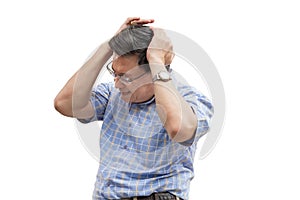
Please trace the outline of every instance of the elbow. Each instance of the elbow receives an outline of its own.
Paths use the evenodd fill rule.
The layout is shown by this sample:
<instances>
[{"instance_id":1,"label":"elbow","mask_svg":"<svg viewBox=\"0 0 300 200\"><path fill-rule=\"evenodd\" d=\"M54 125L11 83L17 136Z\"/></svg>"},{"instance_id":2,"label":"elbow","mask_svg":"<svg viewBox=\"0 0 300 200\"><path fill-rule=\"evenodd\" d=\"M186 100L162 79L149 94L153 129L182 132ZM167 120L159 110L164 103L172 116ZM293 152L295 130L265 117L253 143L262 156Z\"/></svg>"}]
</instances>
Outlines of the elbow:
<instances>
[{"instance_id":1,"label":"elbow","mask_svg":"<svg viewBox=\"0 0 300 200\"><path fill-rule=\"evenodd\" d=\"M190 139L194 136L195 131L197 127L197 121L191 120L190 121L179 123L174 123L173 126L170 127L168 132L171 139L176 142L183 142Z\"/></svg>"},{"instance_id":2,"label":"elbow","mask_svg":"<svg viewBox=\"0 0 300 200\"><path fill-rule=\"evenodd\" d=\"M60 100L56 97L54 100L54 107L56 111L61 112L61 104L62 104Z\"/></svg>"},{"instance_id":3,"label":"elbow","mask_svg":"<svg viewBox=\"0 0 300 200\"><path fill-rule=\"evenodd\" d=\"M180 131L180 127L175 124L174 125L170 127L167 131L171 139L176 141L177 137L178 138Z\"/></svg>"},{"instance_id":4,"label":"elbow","mask_svg":"<svg viewBox=\"0 0 300 200\"><path fill-rule=\"evenodd\" d=\"M60 114L62 111L62 104L61 100L60 100L56 97L54 100L54 106L55 110L59 112Z\"/></svg>"},{"instance_id":5,"label":"elbow","mask_svg":"<svg viewBox=\"0 0 300 200\"><path fill-rule=\"evenodd\" d=\"M71 98L55 98L54 101L54 108L61 114L68 117L85 118L89 118L93 116L94 115L94 111L90 104L88 104L82 107L74 107L72 102L73 102Z\"/></svg>"},{"instance_id":6,"label":"elbow","mask_svg":"<svg viewBox=\"0 0 300 200\"><path fill-rule=\"evenodd\" d=\"M67 105L66 100L61 99L58 97L57 96L54 100L54 107L56 111L65 116L72 117L72 113L68 112L68 110L71 110L67 108L71 106L69 106Z\"/></svg>"}]
</instances>

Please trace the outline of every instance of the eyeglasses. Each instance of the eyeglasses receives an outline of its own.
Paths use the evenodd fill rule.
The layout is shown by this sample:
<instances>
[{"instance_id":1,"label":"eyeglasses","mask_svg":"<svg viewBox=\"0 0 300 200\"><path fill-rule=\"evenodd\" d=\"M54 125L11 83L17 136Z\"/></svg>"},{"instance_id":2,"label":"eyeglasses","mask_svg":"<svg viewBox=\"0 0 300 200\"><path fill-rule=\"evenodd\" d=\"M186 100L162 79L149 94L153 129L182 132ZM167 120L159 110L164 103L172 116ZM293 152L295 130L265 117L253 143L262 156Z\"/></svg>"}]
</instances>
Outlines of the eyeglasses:
<instances>
[{"instance_id":1,"label":"eyeglasses","mask_svg":"<svg viewBox=\"0 0 300 200\"><path fill-rule=\"evenodd\" d=\"M145 75L145 74L149 72L150 71L146 71L145 73L143 73L136 77L132 78L127 75L125 74L127 73L121 74L116 74L112 67L112 65L113 61L110 61L106 66L107 69L110 74L115 78L117 78L118 77L121 82L125 84L129 84Z\"/></svg>"}]
</instances>

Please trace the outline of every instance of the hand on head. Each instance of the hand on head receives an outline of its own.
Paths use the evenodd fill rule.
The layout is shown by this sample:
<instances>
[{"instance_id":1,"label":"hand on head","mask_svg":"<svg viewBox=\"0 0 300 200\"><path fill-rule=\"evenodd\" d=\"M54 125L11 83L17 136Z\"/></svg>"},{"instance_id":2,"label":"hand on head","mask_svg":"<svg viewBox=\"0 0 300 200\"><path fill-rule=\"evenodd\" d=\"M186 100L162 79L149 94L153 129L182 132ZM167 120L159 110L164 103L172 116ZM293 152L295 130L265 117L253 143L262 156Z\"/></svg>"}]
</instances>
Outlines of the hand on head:
<instances>
[{"instance_id":1,"label":"hand on head","mask_svg":"<svg viewBox=\"0 0 300 200\"><path fill-rule=\"evenodd\" d=\"M154 35L148 48L147 53L147 58L150 63L152 62L157 63L162 63L166 65L172 64L170 63L172 62L174 55L173 50L173 46L171 41L169 37L168 37L166 33L163 29L151 27L152 31L153 31Z\"/></svg>"},{"instance_id":2,"label":"hand on head","mask_svg":"<svg viewBox=\"0 0 300 200\"><path fill-rule=\"evenodd\" d=\"M121 26L117 32L115 33L117 34L121 32L123 30L129 26L134 25L142 25L152 23L154 22L154 19L140 19L140 17L128 17L125 21Z\"/></svg>"},{"instance_id":3,"label":"hand on head","mask_svg":"<svg viewBox=\"0 0 300 200\"><path fill-rule=\"evenodd\" d=\"M173 46L170 39L169 38L166 34L164 30L159 28L149 27L153 30L154 35L148 48L147 53L147 58L149 62L158 62L167 65L171 64L172 61L174 56L173 50ZM137 25L142 25L149 24L154 22L154 19L142 19L139 17L128 17L125 21L121 26L117 32L116 35L122 31L123 30L130 26Z\"/></svg>"}]
</instances>

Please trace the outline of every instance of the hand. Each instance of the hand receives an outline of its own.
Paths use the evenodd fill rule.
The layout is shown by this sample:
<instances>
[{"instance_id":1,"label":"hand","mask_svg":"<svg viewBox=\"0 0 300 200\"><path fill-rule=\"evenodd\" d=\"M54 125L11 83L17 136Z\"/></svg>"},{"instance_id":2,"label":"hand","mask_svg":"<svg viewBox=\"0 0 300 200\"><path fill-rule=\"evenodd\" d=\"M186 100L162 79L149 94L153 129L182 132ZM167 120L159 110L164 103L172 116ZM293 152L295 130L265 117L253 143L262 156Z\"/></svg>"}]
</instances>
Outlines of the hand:
<instances>
[{"instance_id":1,"label":"hand","mask_svg":"<svg viewBox=\"0 0 300 200\"><path fill-rule=\"evenodd\" d=\"M125 22L124 22L116 33L116 35L126 28L131 25L138 25L136 24L140 25L152 23L154 22L154 19L140 19L140 17L128 17Z\"/></svg>"},{"instance_id":2,"label":"hand","mask_svg":"<svg viewBox=\"0 0 300 200\"><path fill-rule=\"evenodd\" d=\"M162 64L167 65L171 64L172 61L174 56L173 50L173 46L169 37L168 37L163 29L155 28L151 27L151 28L153 31L154 35L149 45L147 52L147 58L150 64L151 63L164 63Z\"/></svg>"}]
</instances>

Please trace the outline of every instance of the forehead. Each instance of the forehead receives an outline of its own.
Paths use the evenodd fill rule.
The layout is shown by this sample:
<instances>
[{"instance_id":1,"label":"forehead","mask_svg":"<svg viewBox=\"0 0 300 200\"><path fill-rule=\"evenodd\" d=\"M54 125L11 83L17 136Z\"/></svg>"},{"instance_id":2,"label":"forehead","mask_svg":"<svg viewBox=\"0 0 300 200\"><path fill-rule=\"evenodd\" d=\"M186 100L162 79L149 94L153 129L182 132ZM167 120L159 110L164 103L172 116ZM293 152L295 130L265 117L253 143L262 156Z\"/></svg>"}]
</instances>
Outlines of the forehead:
<instances>
[{"instance_id":1,"label":"forehead","mask_svg":"<svg viewBox=\"0 0 300 200\"><path fill-rule=\"evenodd\" d=\"M114 71L117 73L125 73L129 71L135 69L133 68L137 68L138 64L138 56L136 55L130 55L128 56L122 56L114 57L113 60L112 66Z\"/></svg>"}]
</instances>

